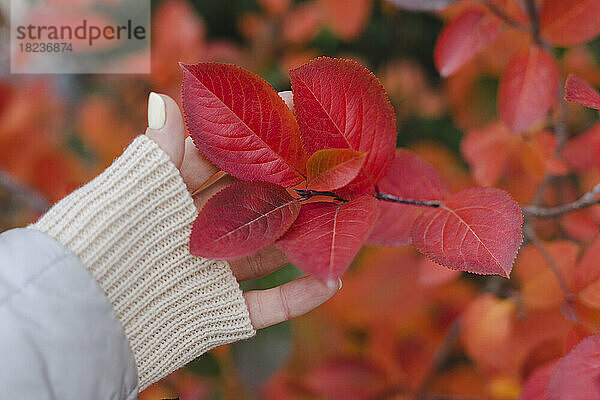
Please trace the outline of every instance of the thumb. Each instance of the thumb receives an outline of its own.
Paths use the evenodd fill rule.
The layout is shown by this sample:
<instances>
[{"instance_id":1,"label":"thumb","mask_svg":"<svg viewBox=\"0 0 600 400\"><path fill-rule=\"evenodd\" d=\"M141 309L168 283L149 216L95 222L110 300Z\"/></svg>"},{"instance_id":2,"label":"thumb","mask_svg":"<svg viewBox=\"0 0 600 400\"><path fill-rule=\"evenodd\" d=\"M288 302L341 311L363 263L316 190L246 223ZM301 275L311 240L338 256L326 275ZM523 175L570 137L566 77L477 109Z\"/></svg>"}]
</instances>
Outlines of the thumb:
<instances>
[{"instance_id":1,"label":"thumb","mask_svg":"<svg viewBox=\"0 0 600 400\"><path fill-rule=\"evenodd\" d=\"M146 135L158 144L169 156L171 160L177 168L181 167L184 153L185 131L183 119L177 103L170 97L166 95L151 92L148 101L148 127L146 131Z\"/></svg>"}]
</instances>

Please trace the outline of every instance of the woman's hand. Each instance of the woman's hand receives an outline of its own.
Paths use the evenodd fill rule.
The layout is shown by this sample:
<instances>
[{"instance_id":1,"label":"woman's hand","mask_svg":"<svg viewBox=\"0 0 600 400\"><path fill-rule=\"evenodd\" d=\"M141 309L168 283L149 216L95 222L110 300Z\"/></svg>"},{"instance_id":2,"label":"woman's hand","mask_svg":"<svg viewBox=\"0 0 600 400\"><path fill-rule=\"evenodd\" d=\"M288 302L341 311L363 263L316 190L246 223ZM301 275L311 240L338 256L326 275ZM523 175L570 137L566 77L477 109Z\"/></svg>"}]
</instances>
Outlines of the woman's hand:
<instances>
[{"instance_id":1,"label":"woman's hand","mask_svg":"<svg viewBox=\"0 0 600 400\"><path fill-rule=\"evenodd\" d=\"M220 190L234 182L235 178L228 175L223 177L196 194L197 189L203 185L219 170L200 154L190 138L186 138L183 119L177 103L168 96L152 93L149 98L148 115L149 126L145 134L156 142L169 156L171 160L179 170L190 193L195 193L194 200L196 207L200 210L207 200ZM254 328L259 329L296 317L310 311L330 298L341 288L341 280L339 287L329 288L312 276L307 276L271 289L246 292L244 296ZM250 256L228 262L238 282L254 279L268 274L288 264L286 256L273 245ZM287 104L291 106L290 93L281 93Z\"/></svg>"}]
</instances>

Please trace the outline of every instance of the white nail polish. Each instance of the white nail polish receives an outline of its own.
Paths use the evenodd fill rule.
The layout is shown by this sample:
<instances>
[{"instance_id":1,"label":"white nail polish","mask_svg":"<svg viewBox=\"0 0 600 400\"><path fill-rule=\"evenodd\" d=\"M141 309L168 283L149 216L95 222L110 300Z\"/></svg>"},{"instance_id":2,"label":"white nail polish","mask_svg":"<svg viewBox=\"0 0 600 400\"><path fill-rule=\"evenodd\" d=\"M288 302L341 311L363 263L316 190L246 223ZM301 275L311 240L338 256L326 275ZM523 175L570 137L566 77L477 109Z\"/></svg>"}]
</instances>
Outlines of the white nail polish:
<instances>
[{"instance_id":1,"label":"white nail polish","mask_svg":"<svg viewBox=\"0 0 600 400\"><path fill-rule=\"evenodd\" d=\"M154 130L161 129L165 125L166 117L166 108L165 103L162 97L155 92L151 92L149 97L148 104L148 124L149 128Z\"/></svg>"}]
</instances>

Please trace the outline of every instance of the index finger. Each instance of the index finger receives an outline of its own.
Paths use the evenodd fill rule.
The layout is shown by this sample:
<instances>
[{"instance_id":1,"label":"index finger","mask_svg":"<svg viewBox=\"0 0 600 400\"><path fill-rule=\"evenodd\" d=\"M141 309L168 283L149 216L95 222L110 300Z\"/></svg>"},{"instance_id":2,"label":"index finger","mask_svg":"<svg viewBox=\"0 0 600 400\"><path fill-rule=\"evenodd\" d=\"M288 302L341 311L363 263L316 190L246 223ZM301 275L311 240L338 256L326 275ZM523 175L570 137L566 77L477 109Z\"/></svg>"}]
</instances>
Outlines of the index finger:
<instances>
[{"instance_id":1,"label":"index finger","mask_svg":"<svg viewBox=\"0 0 600 400\"><path fill-rule=\"evenodd\" d=\"M250 291L243 294L244 295L252 324L255 329L260 329L291 319L309 312L329 299L341 288L341 279L339 282L339 287L330 288L313 276L306 276L271 289Z\"/></svg>"}]
</instances>

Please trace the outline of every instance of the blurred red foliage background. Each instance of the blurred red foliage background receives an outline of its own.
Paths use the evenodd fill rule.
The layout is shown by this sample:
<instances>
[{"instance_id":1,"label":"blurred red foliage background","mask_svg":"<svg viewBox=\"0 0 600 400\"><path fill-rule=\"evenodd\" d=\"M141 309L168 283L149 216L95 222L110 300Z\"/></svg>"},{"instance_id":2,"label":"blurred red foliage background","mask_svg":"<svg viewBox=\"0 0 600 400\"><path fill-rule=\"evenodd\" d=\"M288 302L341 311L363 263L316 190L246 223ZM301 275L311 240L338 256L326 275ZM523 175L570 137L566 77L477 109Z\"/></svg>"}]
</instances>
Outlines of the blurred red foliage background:
<instances>
[{"instance_id":1,"label":"blurred red foliage background","mask_svg":"<svg viewBox=\"0 0 600 400\"><path fill-rule=\"evenodd\" d=\"M570 139L562 152L555 152L557 143L550 119L561 112L557 103L549 117L537 122L523 134L515 135L497 117L497 84L511 57L531 40L528 32L506 26L490 44L448 78L442 79L434 68L434 44L444 22L481 5L474 1L462 0L436 13L414 13L383 0L253 0L209 1L164 0L152 2L152 75L9 75L5 68L0 76L0 231L32 222L46 207L102 171L146 125L146 101L150 90L165 93L180 101L181 71L177 62L219 61L238 64L265 78L278 90L290 89L287 71L319 55L352 58L367 66L382 80L398 117L398 145L410 148L434 166L453 191L474 185L502 187L523 205L534 202L541 184L550 187L540 195L547 206L571 201L600 182L600 164L594 152L600 143L596 112L568 103L566 125ZM344 278L343 289L328 303L308 315L264 331L251 341L216 349L142 392L141 399L381 399L519 399L525 380L539 368L563 356L584 337L600 332L599 259L600 252L599 209L595 206L533 224L574 297L565 301L564 290L544 255L530 242L521 250L511 279L464 274L436 265L411 248L365 248ZM594 86L600 86L600 41L596 39L582 43L561 43L554 50L562 79L572 72ZM290 265L276 274L245 285L245 289L270 287L300 274ZM521 0L494 1L513 21L526 22Z\"/></svg>"}]
</instances>

